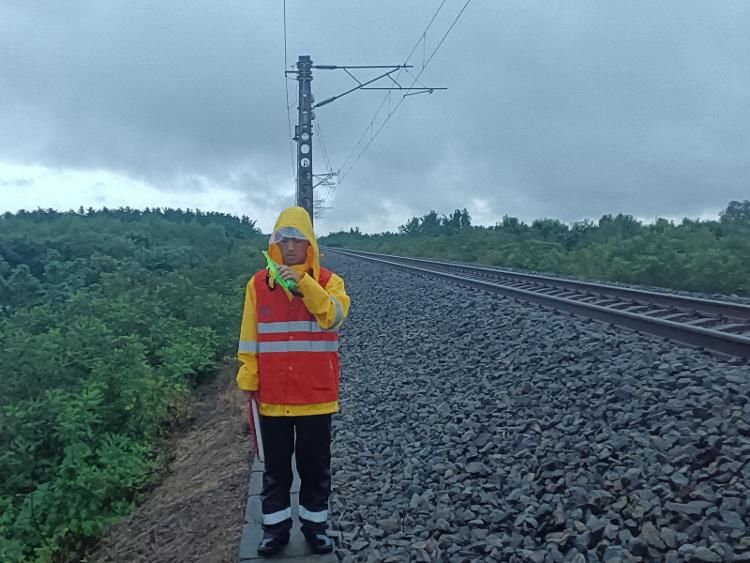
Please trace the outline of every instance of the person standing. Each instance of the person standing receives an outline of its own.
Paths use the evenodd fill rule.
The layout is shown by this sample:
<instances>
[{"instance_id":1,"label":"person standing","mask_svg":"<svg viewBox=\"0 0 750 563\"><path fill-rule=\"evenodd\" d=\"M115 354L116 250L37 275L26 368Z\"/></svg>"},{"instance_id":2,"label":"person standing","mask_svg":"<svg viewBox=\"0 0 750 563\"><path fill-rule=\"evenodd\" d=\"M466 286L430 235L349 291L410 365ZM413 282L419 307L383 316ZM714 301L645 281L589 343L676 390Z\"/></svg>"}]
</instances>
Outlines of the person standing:
<instances>
[{"instance_id":1,"label":"person standing","mask_svg":"<svg viewBox=\"0 0 750 563\"><path fill-rule=\"evenodd\" d=\"M320 255L309 214L302 207L291 207L281 212L269 241L268 254L278 265L279 277L296 283L296 290L289 291L277 282L267 268L255 273L247 283L238 354L241 365L235 381L249 399L259 401L260 429L264 445L265 467L261 497L262 507L263 537L258 547L259 555L275 555L288 543L292 522L290 493L293 477L291 464L293 452L300 477L299 516L301 531L315 553L329 553L334 547L327 533L328 505L331 488L330 456L331 436L331 415L339 411L339 379L338 330L349 313L350 300L341 277L320 266Z\"/></svg>"}]
</instances>

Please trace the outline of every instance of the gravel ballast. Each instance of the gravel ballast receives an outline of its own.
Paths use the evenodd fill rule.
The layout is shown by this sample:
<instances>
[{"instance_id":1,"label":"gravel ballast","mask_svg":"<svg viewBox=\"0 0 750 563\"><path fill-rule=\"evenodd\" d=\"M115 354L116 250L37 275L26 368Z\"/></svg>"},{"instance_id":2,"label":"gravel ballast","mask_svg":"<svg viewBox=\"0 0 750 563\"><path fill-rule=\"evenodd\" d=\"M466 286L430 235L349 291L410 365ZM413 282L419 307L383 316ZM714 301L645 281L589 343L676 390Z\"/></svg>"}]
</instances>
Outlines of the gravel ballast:
<instances>
[{"instance_id":1,"label":"gravel ballast","mask_svg":"<svg viewBox=\"0 0 750 563\"><path fill-rule=\"evenodd\" d=\"M506 561L511 562L750 561L750 402L750 370L668 341L507 298L387 268L352 258L331 254L325 264L342 275L355 304L342 332L342 412L334 418L332 511L339 558L345 561Z\"/></svg>"}]
</instances>

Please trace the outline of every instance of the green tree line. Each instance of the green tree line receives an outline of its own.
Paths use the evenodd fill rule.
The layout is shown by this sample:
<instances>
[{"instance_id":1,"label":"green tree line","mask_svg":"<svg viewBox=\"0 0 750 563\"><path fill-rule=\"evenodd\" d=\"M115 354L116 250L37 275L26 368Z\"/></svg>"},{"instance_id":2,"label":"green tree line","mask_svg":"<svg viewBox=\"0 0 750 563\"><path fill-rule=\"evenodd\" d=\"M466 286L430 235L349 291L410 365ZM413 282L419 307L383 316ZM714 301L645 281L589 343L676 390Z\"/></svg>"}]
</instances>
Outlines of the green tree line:
<instances>
[{"instance_id":1,"label":"green tree line","mask_svg":"<svg viewBox=\"0 0 750 563\"><path fill-rule=\"evenodd\" d=\"M3 563L76 561L94 539L131 510L138 491L153 481L164 458L158 444L170 425L188 414L191 386L214 373L218 363L236 348L244 286L250 274L263 265L259 250L266 245L253 220L221 214L173 209L149 209L142 211L126 208L64 212L40 210L0 216L0 559Z\"/></svg>"},{"instance_id":2,"label":"green tree line","mask_svg":"<svg viewBox=\"0 0 750 563\"><path fill-rule=\"evenodd\" d=\"M394 254L478 263L589 278L692 291L750 296L750 201L731 201L717 220L698 220L686 219L676 222L661 218L652 223L643 223L629 215L604 215L597 222L585 221L568 224L555 219L537 219L528 224L513 217L505 216L492 227L473 226L467 209L456 210L446 217L432 211L421 217L413 217L399 228L399 233L365 234L356 228L331 234L321 240L321 244Z\"/></svg>"}]
</instances>

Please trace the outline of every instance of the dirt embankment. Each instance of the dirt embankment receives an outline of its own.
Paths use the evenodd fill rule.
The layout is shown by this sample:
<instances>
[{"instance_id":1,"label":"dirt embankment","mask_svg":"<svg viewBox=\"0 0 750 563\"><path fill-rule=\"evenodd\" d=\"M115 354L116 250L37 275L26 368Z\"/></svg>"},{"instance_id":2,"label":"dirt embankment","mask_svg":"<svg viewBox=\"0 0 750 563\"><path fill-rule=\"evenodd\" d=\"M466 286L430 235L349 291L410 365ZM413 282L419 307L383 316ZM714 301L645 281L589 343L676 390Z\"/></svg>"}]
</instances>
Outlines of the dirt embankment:
<instances>
[{"instance_id":1,"label":"dirt embankment","mask_svg":"<svg viewBox=\"0 0 750 563\"><path fill-rule=\"evenodd\" d=\"M171 459L162 481L132 515L115 526L87 560L91 563L236 563L244 518L249 472L250 441L248 435L244 400L234 383L234 366L223 370L215 380L198 389L191 423L172 438Z\"/></svg>"}]
</instances>

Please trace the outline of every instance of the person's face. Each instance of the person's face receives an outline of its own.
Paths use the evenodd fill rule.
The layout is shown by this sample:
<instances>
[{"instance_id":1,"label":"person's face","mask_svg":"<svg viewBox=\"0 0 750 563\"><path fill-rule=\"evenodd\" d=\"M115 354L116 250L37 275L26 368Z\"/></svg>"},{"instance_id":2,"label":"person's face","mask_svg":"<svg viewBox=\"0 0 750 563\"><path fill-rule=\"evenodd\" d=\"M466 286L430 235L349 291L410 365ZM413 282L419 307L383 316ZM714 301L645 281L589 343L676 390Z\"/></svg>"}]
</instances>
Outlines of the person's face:
<instances>
[{"instance_id":1,"label":"person's face","mask_svg":"<svg viewBox=\"0 0 750 563\"><path fill-rule=\"evenodd\" d=\"M307 250L310 243L306 240L288 238L284 238L278 244L284 260L284 264L288 266L301 264L305 263Z\"/></svg>"}]
</instances>

